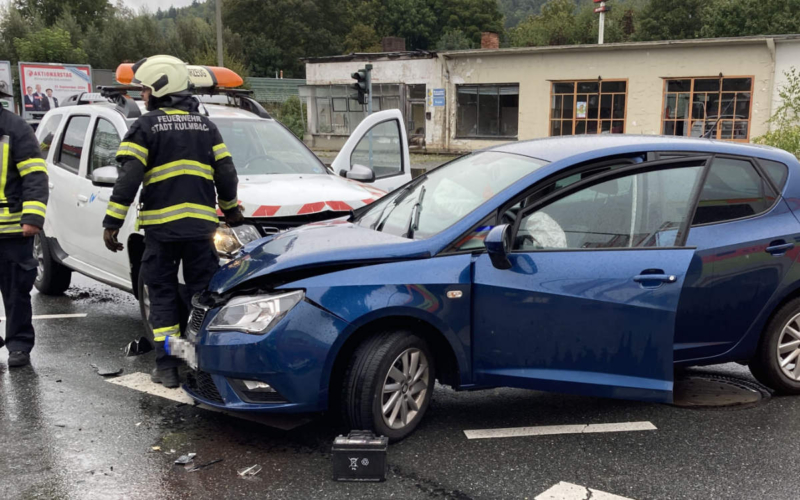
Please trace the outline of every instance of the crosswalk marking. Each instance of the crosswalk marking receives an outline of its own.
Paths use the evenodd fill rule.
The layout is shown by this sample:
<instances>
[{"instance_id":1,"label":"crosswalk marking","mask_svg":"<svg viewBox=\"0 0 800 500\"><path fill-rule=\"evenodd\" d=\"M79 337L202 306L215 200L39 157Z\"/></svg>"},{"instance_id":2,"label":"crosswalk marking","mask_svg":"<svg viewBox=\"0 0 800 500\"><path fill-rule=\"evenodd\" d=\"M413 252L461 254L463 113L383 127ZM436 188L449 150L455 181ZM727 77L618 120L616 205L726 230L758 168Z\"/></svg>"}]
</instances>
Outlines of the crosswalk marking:
<instances>
[{"instance_id":1,"label":"crosswalk marking","mask_svg":"<svg viewBox=\"0 0 800 500\"><path fill-rule=\"evenodd\" d=\"M33 320L58 319L71 318L83 318L87 316L87 313L76 313L72 314L56 314L34 315L32 317ZM5 321L7 317L3 316L0 316L0 321Z\"/></svg>"},{"instance_id":2,"label":"crosswalk marking","mask_svg":"<svg viewBox=\"0 0 800 500\"><path fill-rule=\"evenodd\" d=\"M639 431L658 430L650 421L642 421L640 422L629 422L598 424L562 425L509 428L474 430L464 430L465 435L469 439L504 438L513 437L536 436L564 434L578 434L595 433Z\"/></svg>"},{"instance_id":3,"label":"crosswalk marking","mask_svg":"<svg viewBox=\"0 0 800 500\"><path fill-rule=\"evenodd\" d=\"M571 483L564 482L560 482L534 498L534 500L583 500L589 498L593 500L632 500L632 499L600 491Z\"/></svg>"}]
</instances>

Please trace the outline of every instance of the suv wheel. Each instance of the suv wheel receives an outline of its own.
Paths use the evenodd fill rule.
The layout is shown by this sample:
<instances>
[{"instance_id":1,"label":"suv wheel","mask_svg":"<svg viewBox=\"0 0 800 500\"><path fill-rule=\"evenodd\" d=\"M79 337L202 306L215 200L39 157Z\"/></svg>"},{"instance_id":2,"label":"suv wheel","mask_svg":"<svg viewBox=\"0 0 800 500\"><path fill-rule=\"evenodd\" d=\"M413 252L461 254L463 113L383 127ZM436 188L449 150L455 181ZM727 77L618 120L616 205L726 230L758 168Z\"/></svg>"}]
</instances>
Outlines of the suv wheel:
<instances>
[{"instance_id":1,"label":"suv wheel","mask_svg":"<svg viewBox=\"0 0 800 500\"><path fill-rule=\"evenodd\" d=\"M800 299L796 299L783 306L768 324L763 334L756 354L749 364L750 370L757 380L779 393L790 394L800 394Z\"/></svg>"},{"instance_id":2,"label":"suv wheel","mask_svg":"<svg viewBox=\"0 0 800 500\"><path fill-rule=\"evenodd\" d=\"M342 408L344 420L352 429L373 431L380 435L385 435L393 442L401 440L413 432L423 417L430 402L434 387L435 373L434 359L425 340L407 331L383 332L369 339L357 348L345 375L342 399Z\"/></svg>"},{"instance_id":3,"label":"suv wheel","mask_svg":"<svg viewBox=\"0 0 800 500\"><path fill-rule=\"evenodd\" d=\"M47 239L41 230L39 233L34 236L33 249L33 254L37 261L37 275L34 285L40 293L47 295L61 295L69 288L71 280L71 270L65 266L57 262L53 257Z\"/></svg>"},{"instance_id":4,"label":"suv wheel","mask_svg":"<svg viewBox=\"0 0 800 500\"><path fill-rule=\"evenodd\" d=\"M151 305L149 291L147 285L145 285L143 276L139 271L137 283L138 291L137 295L139 300L140 312L143 322L146 336L150 342L154 345L154 335L149 321L150 309Z\"/></svg>"}]
</instances>

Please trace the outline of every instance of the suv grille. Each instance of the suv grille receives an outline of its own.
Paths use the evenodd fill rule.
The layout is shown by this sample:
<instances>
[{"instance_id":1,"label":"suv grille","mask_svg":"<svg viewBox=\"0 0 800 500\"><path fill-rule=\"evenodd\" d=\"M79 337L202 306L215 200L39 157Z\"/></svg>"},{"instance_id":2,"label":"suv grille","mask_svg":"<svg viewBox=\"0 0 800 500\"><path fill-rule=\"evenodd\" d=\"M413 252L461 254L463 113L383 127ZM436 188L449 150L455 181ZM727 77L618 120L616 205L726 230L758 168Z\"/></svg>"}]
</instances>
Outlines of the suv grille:
<instances>
[{"instance_id":1,"label":"suv grille","mask_svg":"<svg viewBox=\"0 0 800 500\"><path fill-rule=\"evenodd\" d=\"M203 309L195 307L191 311L188 323L188 330L193 333L199 333L201 327L205 318L207 311Z\"/></svg>"},{"instance_id":2,"label":"suv grille","mask_svg":"<svg viewBox=\"0 0 800 500\"><path fill-rule=\"evenodd\" d=\"M222 404L224 402L210 374L202 371L189 371L187 374L187 385L190 390L202 398L211 401Z\"/></svg>"}]
</instances>

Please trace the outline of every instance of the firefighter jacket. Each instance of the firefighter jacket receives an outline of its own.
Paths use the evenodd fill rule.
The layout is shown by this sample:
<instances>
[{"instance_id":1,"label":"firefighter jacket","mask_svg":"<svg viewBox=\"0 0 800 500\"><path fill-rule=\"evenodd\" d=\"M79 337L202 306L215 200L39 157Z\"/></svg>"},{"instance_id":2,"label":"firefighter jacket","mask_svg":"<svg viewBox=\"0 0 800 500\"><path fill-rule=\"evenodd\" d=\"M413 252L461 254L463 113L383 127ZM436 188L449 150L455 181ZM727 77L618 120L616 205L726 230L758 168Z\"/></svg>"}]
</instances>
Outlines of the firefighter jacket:
<instances>
[{"instance_id":1,"label":"firefighter jacket","mask_svg":"<svg viewBox=\"0 0 800 500\"><path fill-rule=\"evenodd\" d=\"M216 126L205 116L199 114L197 101L188 96L181 99L174 99L171 107L163 107L142 116L132 125L119 147L116 158L121 165L118 179L113 190L103 223L104 228L116 229L121 227L139 188L143 184L139 200L138 226L144 229L147 236L162 241L184 241L210 238L217 228L219 221L216 205L225 213L238 209L237 190L238 179L232 159Z\"/></svg>"},{"instance_id":2,"label":"firefighter jacket","mask_svg":"<svg viewBox=\"0 0 800 500\"><path fill-rule=\"evenodd\" d=\"M43 227L49 191L46 164L31 126L20 117L0 107L0 238L22 237L22 224Z\"/></svg>"}]
</instances>

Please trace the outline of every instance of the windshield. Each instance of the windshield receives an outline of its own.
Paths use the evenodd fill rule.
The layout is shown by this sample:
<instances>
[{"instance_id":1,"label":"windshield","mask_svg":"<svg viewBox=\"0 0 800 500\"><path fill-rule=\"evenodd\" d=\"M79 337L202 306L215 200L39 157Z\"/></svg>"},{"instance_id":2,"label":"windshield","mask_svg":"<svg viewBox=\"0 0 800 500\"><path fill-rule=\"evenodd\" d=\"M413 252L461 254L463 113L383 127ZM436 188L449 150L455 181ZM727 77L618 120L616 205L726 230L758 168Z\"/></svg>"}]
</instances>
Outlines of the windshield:
<instances>
[{"instance_id":1,"label":"windshield","mask_svg":"<svg viewBox=\"0 0 800 500\"><path fill-rule=\"evenodd\" d=\"M290 132L276 122L265 120L216 118L212 121L217 125L235 164L237 172L241 175L299 174L328 174L327 170L314 154L310 151Z\"/></svg>"},{"instance_id":2,"label":"windshield","mask_svg":"<svg viewBox=\"0 0 800 500\"><path fill-rule=\"evenodd\" d=\"M414 239L425 239L450 227L498 193L528 174L545 165L545 161L518 155L490 151L466 156L438 169L422 175L404 187L384 197L359 216L356 224L376 230Z\"/></svg>"}]
</instances>

